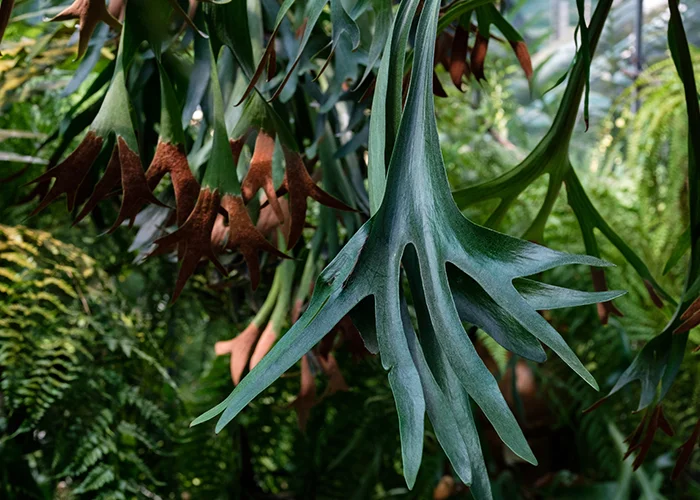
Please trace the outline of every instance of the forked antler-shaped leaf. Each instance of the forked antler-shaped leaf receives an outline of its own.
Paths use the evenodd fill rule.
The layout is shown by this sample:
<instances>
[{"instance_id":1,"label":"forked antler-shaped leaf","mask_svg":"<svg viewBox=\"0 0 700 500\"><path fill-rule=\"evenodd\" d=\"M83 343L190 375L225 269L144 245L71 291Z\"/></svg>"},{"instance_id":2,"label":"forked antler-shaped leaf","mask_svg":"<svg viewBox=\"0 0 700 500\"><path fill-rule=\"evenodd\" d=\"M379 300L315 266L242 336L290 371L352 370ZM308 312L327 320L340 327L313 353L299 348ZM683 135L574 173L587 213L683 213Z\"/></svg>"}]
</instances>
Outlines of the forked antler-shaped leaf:
<instances>
[{"instance_id":1,"label":"forked antler-shaped leaf","mask_svg":"<svg viewBox=\"0 0 700 500\"><path fill-rule=\"evenodd\" d=\"M244 201L249 201L261 187L264 190L272 207L281 218L282 214L277 197L288 193L290 218L289 231L287 238L289 249L293 248L300 239L305 224L307 208L307 198L312 198L320 203L340 210L353 211L353 209L320 188L311 177L301 156L291 133L286 125L272 107L255 91L248 97L240 117L233 131L230 146L236 162L249 133L255 130L258 134L249 170L242 182L241 190ZM282 184L276 192L272 177L272 162L275 144L274 137L279 137L285 161L285 172Z\"/></svg>"},{"instance_id":2,"label":"forked antler-shaped leaf","mask_svg":"<svg viewBox=\"0 0 700 500\"><path fill-rule=\"evenodd\" d=\"M167 22L163 22L173 11L168 0L133 0L125 13L125 22L109 88L84 140L72 155L34 181L43 184L55 178L53 185L33 213L38 212L61 195L66 194L69 211L87 199L74 223L83 219L104 199L121 191L122 197L119 215L109 231L113 231L127 219L132 224L137 213L147 203L165 206L153 195L152 190L167 171L172 170L176 193L179 197L179 220L181 225L197 199L192 196L194 179L188 167L183 148L184 134L172 116L176 116L178 107L172 86L161 63L161 49L170 35ZM156 56L161 79L162 114L160 126L161 138L154 160L155 167L148 177L144 172L138 152L138 147L131 112L126 76L142 41L147 41ZM103 1L77 0L62 15L78 12L90 16L109 16ZM92 192L86 179L94 163L107 166ZM105 71L99 75L86 95L90 95L104 85ZM64 140L54 155L60 155L67 144ZM81 122L75 119L68 121L70 129ZM85 27L81 17L81 44ZM74 114L75 106L68 114Z\"/></svg>"},{"instance_id":3,"label":"forked antler-shaped leaf","mask_svg":"<svg viewBox=\"0 0 700 500\"><path fill-rule=\"evenodd\" d=\"M700 108L697 98L697 89L688 44L676 0L669 0L671 15L668 32L669 43L676 67L684 86L689 127L688 140L688 173L691 255L683 294L674 315L662 332L647 344L620 378L607 397L595 404L594 408L632 381L641 381L642 389L638 410L644 409L655 401L659 401L665 397L677 375L684 355L689 329L685 323L693 315L700 292L700 188L699 184L700 158L698 151L700 140Z\"/></svg>"},{"instance_id":4,"label":"forked antler-shaped leaf","mask_svg":"<svg viewBox=\"0 0 700 500\"><path fill-rule=\"evenodd\" d=\"M572 137L581 99L587 86L589 65L612 4L612 0L603 0L597 5L589 25L585 29L584 46L579 50L557 113L549 130L540 142L522 162L497 178L453 192L458 206L463 209L472 204L489 199L499 199L500 203L485 224L490 227L497 227L513 203L535 180L544 175L548 175L548 188L542 205L523 238L543 243L545 226L562 186L566 186L568 201L578 220L587 254L600 257L594 229L598 229L622 254L644 281L653 302L660 307L664 306L660 298L675 304L673 299L657 282L646 265L635 252L615 231L598 212L586 193L569 161L569 143ZM606 324L609 314L620 313L611 303L599 308L601 321ZM593 280L597 291L604 291L605 281L602 270L593 270Z\"/></svg>"},{"instance_id":5,"label":"forked antler-shaped leaf","mask_svg":"<svg viewBox=\"0 0 700 500\"><path fill-rule=\"evenodd\" d=\"M158 142L154 156L145 174L150 189L154 190L166 174L170 174L176 201L176 220L178 227L182 226L186 221L196 205L200 187L189 165L185 150L185 136L180 120L182 110L164 63L162 55L162 40L156 31L149 29L148 23L142 21L142 29L149 40L156 59L160 83L161 110ZM159 0L161 5L151 0L148 10L141 7L141 11L147 10L148 15L139 12L144 17L149 19L168 11L163 4L165 0ZM190 19L175 2L169 1L170 5L186 19ZM203 37L208 36L196 30Z\"/></svg>"},{"instance_id":6,"label":"forked antler-shaped leaf","mask_svg":"<svg viewBox=\"0 0 700 500\"><path fill-rule=\"evenodd\" d=\"M529 52L525 43L522 37L518 32L503 16L493 4L490 4L476 8L476 15L478 26L476 37L471 55L471 70L477 80L485 80L484 67L485 60L487 53L489 40L491 36L490 31L491 25L495 25L507 39L513 50L528 80L532 78L533 71Z\"/></svg>"},{"instance_id":7,"label":"forked antler-shaped leaf","mask_svg":"<svg viewBox=\"0 0 700 500\"><path fill-rule=\"evenodd\" d=\"M197 263L204 257L212 261L223 273L227 274L215 256L214 244L211 240L217 214L223 210L228 216L228 237L224 239L226 248L241 251L249 268L253 288L257 287L259 279L259 269L258 252L263 251L285 258L284 254L280 252L260 234L252 222L244 204L225 122L223 98L220 86L216 58L212 44L210 42L211 73L210 77L213 100L213 140L210 158L203 175L202 185L196 205L182 227L156 242L161 246L179 243L184 249L179 256L182 262L173 300L177 298L187 280L194 271Z\"/></svg>"},{"instance_id":8,"label":"forked antler-shaped leaf","mask_svg":"<svg viewBox=\"0 0 700 500\"><path fill-rule=\"evenodd\" d=\"M114 224L112 231L124 220L129 218L133 224L135 216L145 204L150 203L163 206L152 193L164 176L170 172L175 193L176 203L176 218L178 226L182 225L196 205L199 186L190 169L184 149L184 137L176 139L169 131L166 121L161 117L161 132L154 156L150 166L144 175L140 161L131 160L131 171L126 168L130 165L124 162L118 154L119 150L115 150L102 177L96 185L90 197L76 217L74 225L86 217L103 200L116 192L120 184L124 186L124 196L120 216ZM161 66L161 85L164 116L167 112L166 85L170 86L167 76ZM171 86L168 91L173 92Z\"/></svg>"},{"instance_id":9,"label":"forked antler-shaped leaf","mask_svg":"<svg viewBox=\"0 0 700 500\"><path fill-rule=\"evenodd\" d=\"M433 0L425 2L416 33L416 54L410 88L388 170L387 189L378 211L351 239L319 277L308 309L225 401L194 421L195 425L222 413L216 428L218 432L256 396L307 352L348 313L359 305L366 315L372 303L376 329L360 328L368 350L379 353L395 398L399 417L404 473L409 487L413 486L421 460L426 409L444 448L461 479L471 484L472 467L484 467L480 457L468 451L477 439L471 428L463 428L456 419L468 411L468 397L456 398L447 385L455 381L480 406L503 440L518 455L532 463L536 461L492 374L482 362L462 326L448 274L448 265L452 265L480 286L505 317L511 317L532 336L531 345L539 341L548 346L595 389L598 384L559 335L525 298L534 294L540 298L539 307L546 301L546 288L528 287L523 297L514 286L514 280L564 264L609 265L594 257L568 255L475 225L462 215L452 199L440 150L432 98L433 42L440 2ZM426 362L422 342L415 337L402 312L400 289L402 256L415 253L409 271L409 284L423 290L425 309L421 319L434 336L432 369ZM572 304L612 298L609 294L570 295ZM437 372L441 366L450 368L456 377ZM441 411L451 403L456 406L453 413Z\"/></svg>"}]
</instances>

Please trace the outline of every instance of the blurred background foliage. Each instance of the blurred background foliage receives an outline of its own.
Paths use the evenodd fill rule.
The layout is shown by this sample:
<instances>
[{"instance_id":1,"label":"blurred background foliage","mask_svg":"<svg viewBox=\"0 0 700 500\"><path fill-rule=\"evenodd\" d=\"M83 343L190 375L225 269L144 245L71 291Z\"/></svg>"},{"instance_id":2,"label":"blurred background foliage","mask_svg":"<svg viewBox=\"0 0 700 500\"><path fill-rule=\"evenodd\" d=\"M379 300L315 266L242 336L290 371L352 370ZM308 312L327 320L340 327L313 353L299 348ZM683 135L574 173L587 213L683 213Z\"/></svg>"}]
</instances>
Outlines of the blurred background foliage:
<instances>
[{"instance_id":1,"label":"blurred background foliage","mask_svg":"<svg viewBox=\"0 0 700 500\"><path fill-rule=\"evenodd\" d=\"M79 231L71 231L61 203L27 219L29 207L20 203L30 190L0 182L0 284L3 295L0 330L0 498L171 498L175 499L276 498L467 498L469 493L455 484L436 438L427 430L423 464L416 487L409 493L402 477L395 405L377 358L357 360L341 350L338 361L351 390L326 397L313 409L305 432L300 432L292 405L298 390L298 373L288 373L217 436L209 425L189 428L190 419L220 402L232 389L227 359L214 357L213 344L243 329L266 295L265 286L253 293L245 279L217 283L215 276L200 274L175 305L168 304L177 269L175 261L159 257L134 264L130 235L121 228L110 238L101 237L100 213ZM591 127L586 133L581 119L572 142L572 162L600 213L642 257L662 286L677 296L682 287L683 267L671 258L687 223L685 174L687 133L682 87L667 52L665 3L645 0L643 72L637 76L633 29L636 0L616 2L591 69ZM496 498L700 498L700 454L696 453L686 472L676 483L669 480L676 449L690 432L700 406L700 367L697 354L686 357L681 374L663 407L678 436L657 438L647 463L633 472L630 458L623 461L624 437L634 430L638 387L627 388L593 414L581 413L599 397L553 356L544 366L508 358L503 349L478 331L480 353L498 375L540 463L537 469L519 460L502 445L483 418L480 425ZM529 88L509 47L493 46L482 86L473 81L463 94L449 84L449 74L438 72L449 97L437 99L438 124L448 173L454 188L493 178L520 161L546 132L564 86L552 87L569 66L574 54L575 3L523 0L503 4L506 15L527 39L536 73ZM46 25L41 19L57 10L58 1L17 1L16 20L7 28L0 64L0 175L30 161L26 181L40 171L52 152L41 143L86 91L90 78L75 88L70 79L82 65L73 61L75 32L67 23ZM546 314L607 392L644 343L661 330L672 311L653 307L641 281L611 245L602 244L602 256L619 266L607 272L610 288L630 291L615 303L624 314L601 326L593 306ZM546 227L545 244L577 254L584 251L573 212L561 196ZM501 226L510 234L521 235L535 215L546 190L544 178L519 198ZM566 268L548 272L547 282L582 289L592 289L586 269ZM700 45L700 3L684 3L690 44ZM93 73L113 59L115 46L107 44L88 71ZM465 214L482 223L493 205L471 206ZM554 6L568 6L571 18L551 18ZM700 51L694 50L696 73L700 78ZM700 343L695 331L690 342Z\"/></svg>"}]
</instances>

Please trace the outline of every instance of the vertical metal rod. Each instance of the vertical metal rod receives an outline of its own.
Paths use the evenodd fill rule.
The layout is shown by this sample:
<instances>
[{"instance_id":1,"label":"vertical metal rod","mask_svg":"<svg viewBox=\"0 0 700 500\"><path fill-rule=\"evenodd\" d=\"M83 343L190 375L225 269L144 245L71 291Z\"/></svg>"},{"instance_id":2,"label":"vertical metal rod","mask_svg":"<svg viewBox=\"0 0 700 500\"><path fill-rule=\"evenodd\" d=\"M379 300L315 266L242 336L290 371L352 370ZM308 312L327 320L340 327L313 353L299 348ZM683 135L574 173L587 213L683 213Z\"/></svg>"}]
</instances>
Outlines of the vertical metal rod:
<instances>
[{"instance_id":1,"label":"vertical metal rod","mask_svg":"<svg viewBox=\"0 0 700 500\"><path fill-rule=\"evenodd\" d=\"M560 25L559 18L559 6L560 0L550 0L550 17L553 28L553 36L554 40L559 40L561 35L559 32Z\"/></svg>"},{"instance_id":2,"label":"vertical metal rod","mask_svg":"<svg viewBox=\"0 0 700 500\"><path fill-rule=\"evenodd\" d=\"M560 0L558 7L558 24L559 22L558 31L558 38L560 38L567 34L569 25L569 4L568 0Z\"/></svg>"}]
</instances>

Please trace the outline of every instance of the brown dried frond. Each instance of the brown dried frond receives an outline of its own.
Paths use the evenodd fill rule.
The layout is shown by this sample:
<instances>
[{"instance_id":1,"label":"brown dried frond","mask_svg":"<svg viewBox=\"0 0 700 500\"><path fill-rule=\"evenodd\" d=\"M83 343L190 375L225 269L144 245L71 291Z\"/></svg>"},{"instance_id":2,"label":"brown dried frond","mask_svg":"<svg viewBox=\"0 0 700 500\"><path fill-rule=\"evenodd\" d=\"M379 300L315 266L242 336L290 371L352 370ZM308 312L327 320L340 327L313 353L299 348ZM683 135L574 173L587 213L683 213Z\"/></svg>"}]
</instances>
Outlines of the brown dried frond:
<instances>
[{"instance_id":1,"label":"brown dried frond","mask_svg":"<svg viewBox=\"0 0 700 500\"><path fill-rule=\"evenodd\" d=\"M471 54L471 70L475 77L478 81L485 80L484 68L485 58L487 53L489 38L482 35L481 33L477 32L476 39Z\"/></svg>"},{"instance_id":2,"label":"brown dried frond","mask_svg":"<svg viewBox=\"0 0 700 500\"><path fill-rule=\"evenodd\" d=\"M240 382L243 373L251 355L252 349L260 333L259 327L252 322L239 334L231 340L218 342L215 345L215 351L217 356L231 354L230 363L230 371L233 383L236 385Z\"/></svg>"},{"instance_id":3,"label":"brown dried frond","mask_svg":"<svg viewBox=\"0 0 700 500\"><path fill-rule=\"evenodd\" d=\"M249 369L252 370L270 350L279 336L279 333L271 320L262 332L249 361Z\"/></svg>"},{"instance_id":4,"label":"brown dried frond","mask_svg":"<svg viewBox=\"0 0 700 500\"><path fill-rule=\"evenodd\" d=\"M135 217L145 204L150 203L165 207L153 194L142 168L138 154L130 150L123 139L119 136L118 144L114 149L107 167L103 175L96 185L91 195L74 221L74 225L81 221L103 200L118 193L120 186L123 194L119 215L109 232L113 232L125 220L130 219L130 228L134 221ZM194 199L198 193L198 187Z\"/></svg>"},{"instance_id":5,"label":"brown dried frond","mask_svg":"<svg viewBox=\"0 0 700 500\"><path fill-rule=\"evenodd\" d=\"M659 308L663 308L664 304L661 298L656 291L653 284L649 280L645 279L644 284L649 294L651 299L655 306Z\"/></svg>"},{"instance_id":6,"label":"brown dried frond","mask_svg":"<svg viewBox=\"0 0 700 500\"><path fill-rule=\"evenodd\" d=\"M533 75L533 71L532 64L530 56L529 51L525 42L521 40L519 41L511 41L510 43L519 62L519 63L525 74L527 79L530 81Z\"/></svg>"},{"instance_id":7,"label":"brown dried frond","mask_svg":"<svg viewBox=\"0 0 700 500\"><path fill-rule=\"evenodd\" d=\"M278 200L273 180L272 171L272 163L275 146L275 139L261 130L258 134L254 150L249 169L241 185L242 196L246 205L255 195L259 189L263 189L269 203L280 222L284 222L284 215Z\"/></svg>"},{"instance_id":8,"label":"brown dried frond","mask_svg":"<svg viewBox=\"0 0 700 500\"><path fill-rule=\"evenodd\" d=\"M700 325L700 297L698 297L686 310L681 316L682 324L674 330L674 333L684 333L689 331L699 325Z\"/></svg>"},{"instance_id":9,"label":"brown dried frond","mask_svg":"<svg viewBox=\"0 0 700 500\"><path fill-rule=\"evenodd\" d=\"M125 8L126 4L126 0L110 0L107 6L108 12L116 19L121 21L124 17Z\"/></svg>"},{"instance_id":10,"label":"brown dried frond","mask_svg":"<svg viewBox=\"0 0 700 500\"><path fill-rule=\"evenodd\" d=\"M466 60L468 49L468 36L469 32L460 25L458 25L455 31L455 35L452 43L451 52L451 56L449 62L449 71L451 79L456 88L463 92L462 82L464 77L469 77L470 71L469 66Z\"/></svg>"},{"instance_id":11,"label":"brown dried frond","mask_svg":"<svg viewBox=\"0 0 700 500\"><path fill-rule=\"evenodd\" d=\"M121 174L121 169L119 161L118 147L115 147L108 163L106 170L96 185L90 197L83 206L73 223L74 226L83 219L103 200L111 195L116 194L116 190L120 184Z\"/></svg>"},{"instance_id":12,"label":"brown dried frond","mask_svg":"<svg viewBox=\"0 0 700 500\"><path fill-rule=\"evenodd\" d=\"M254 226L246 209L242 197L225 194L221 202L221 206L228 214L229 234L226 247L232 250L237 250L241 252L248 266L253 289L258 287L260 273L258 251L265 251L281 258L289 258L281 252L267 240Z\"/></svg>"},{"instance_id":13,"label":"brown dried frond","mask_svg":"<svg viewBox=\"0 0 700 500\"><path fill-rule=\"evenodd\" d=\"M200 187L190 169L183 147L165 142L159 141L153 159L145 175L149 189L154 190L165 175L170 174L175 194L176 204L176 217L177 225L181 226L186 221L196 204L199 195Z\"/></svg>"},{"instance_id":14,"label":"brown dried frond","mask_svg":"<svg viewBox=\"0 0 700 500\"><path fill-rule=\"evenodd\" d=\"M639 451L633 463L633 469L636 470L642 465L651 447L656 432L659 428L665 433L670 436L674 435L673 430L665 417L663 413L663 409L661 405L657 405L652 411L642 439L638 428L633 435L629 443L629 447L624 457L627 458L633 451ZM646 419L646 414L643 420L642 425Z\"/></svg>"},{"instance_id":15,"label":"brown dried frond","mask_svg":"<svg viewBox=\"0 0 700 500\"><path fill-rule=\"evenodd\" d=\"M104 22L112 28L118 31L121 29L121 23L111 15L106 6L104 0L75 0L72 4L49 21L61 21L73 19L78 19L80 32L78 48L78 59L81 58L87 49L91 37L96 27L100 22Z\"/></svg>"},{"instance_id":16,"label":"brown dried frond","mask_svg":"<svg viewBox=\"0 0 700 500\"><path fill-rule=\"evenodd\" d=\"M436 39L435 43L434 60L435 67L440 63L446 71L449 71L452 47L454 37L447 31L443 31Z\"/></svg>"},{"instance_id":17,"label":"brown dried frond","mask_svg":"<svg viewBox=\"0 0 700 500\"><path fill-rule=\"evenodd\" d=\"M690 437L680 448L679 446L680 453L678 457L671 476L672 480L675 480L679 478L682 472L689 463L696 445L700 437L700 420L698 420Z\"/></svg>"},{"instance_id":18,"label":"brown dried frond","mask_svg":"<svg viewBox=\"0 0 700 500\"><path fill-rule=\"evenodd\" d=\"M221 201L218 191L212 191L208 188L203 188L200 192L194 209L184 224L174 232L154 242L159 247L165 246L170 247L181 244L185 247L179 257L181 264L172 299L173 302L178 298L185 284L196 268L202 258L212 261L217 268L223 275L229 274L219 261L214 251L211 241L211 234Z\"/></svg>"},{"instance_id":19,"label":"brown dried frond","mask_svg":"<svg viewBox=\"0 0 700 500\"><path fill-rule=\"evenodd\" d=\"M268 205L262 206L260 212L256 225L259 232L269 238L272 243L279 247L279 243L277 240L280 231L283 235L285 239L288 234L290 222L290 217L288 201L284 198L279 198L279 202L284 218L281 224L272 208Z\"/></svg>"},{"instance_id":20,"label":"brown dried frond","mask_svg":"<svg viewBox=\"0 0 700 500\"><path fill-rule=\"evenodd\" d=\"M351 211L356 211L317 186L309 174L300 155L289 151L285 151L286 164L285 177L280 192L288 192L291 220L288 241L289 248L293 248L301 237L306 218L307 198L311 198L326 206L340 210Z\"/></svg>"},{"instance_id":21,"label":"brown dried frond","mask_svg":"<svg viewBox=\"0 0 700 500\"><path fill-rule=\"evenodd\" d=\"M31 215L35 215L63 194L66 194L68 210L73 211L79 189L92 165L98 156L103 145L103 138L90 131L76 149L64 161L33 180L32 183L42 183L55 179L53 185L42 199L39 205L32 211Z\"/></svg>"},{"instance_id":22,"label":"brown dried frond","mask_svg":"<svg viewBox=\"0 0 700 500\"><path fill-rule=\"evenodd\" d=\"M627 458L632 451L639 443L646 425L646 421L648 416L648 412L645 413L639 423L635 429L630 435L625 438L624 442L628 444L628 450L624 456L623 460Z\"/></svg>"},{"instance_id":23,"label":"brown dried frond","mask_svg":"<svg viewBox=\"0 0 700 500\"><path fill-rule=\"evenodd\" d=\"M148 186L138 153L130 149L122 137L118 137L117 142L122 191L122 199L120 209L116 220L108 232L110 233L116 230L125 220L129 220L129 227L133 226L135 217L144 204L150 203L163 207L168 207L158 200Z\"/></svg>"},{"instance_id":24,"label":"brown dried frond","mask_svg":"<svg viewBox=\"0 0 700 500\"><path fill-rule=\"evenodd\" d=\"M230 147L234 161L234 165L237 166L242 151L244 146L247 139L247 134L246 134L237 139L230 139L229 142Z\"/></svg>"},{"instance_id":25,"label":"brown dried frond","mask_svg":"<svg viewBox=\"0 0 700 500\"><path fill-rule=\"evenodd\" d=\"M226 225L225 218L221 213L217 214L215 223L212 231L211 238L211 242L217 252L221 253L225 251L228 240L229 232L228 226Z\"/></svg>"}]
</instances>

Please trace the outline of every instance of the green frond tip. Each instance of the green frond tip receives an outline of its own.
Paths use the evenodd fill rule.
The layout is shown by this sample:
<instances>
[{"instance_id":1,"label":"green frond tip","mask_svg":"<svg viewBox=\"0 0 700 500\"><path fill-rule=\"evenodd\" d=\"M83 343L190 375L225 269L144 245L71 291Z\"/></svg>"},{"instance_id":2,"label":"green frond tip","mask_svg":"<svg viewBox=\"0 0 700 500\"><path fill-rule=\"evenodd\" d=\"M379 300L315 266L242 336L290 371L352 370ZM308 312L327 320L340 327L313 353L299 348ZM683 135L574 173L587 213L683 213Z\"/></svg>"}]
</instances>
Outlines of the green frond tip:
<instances>
[{"instance_id":1,"label":"green frond tip","mask_svg":"<svg viewBox=\"0 0 700 500\"><path fill-rule=\"evenodd\" d=\"M220 414L226 409L233 399L235 395L235 389L227 398L217 405L196 418L191 422L189 427L193 427L210 420ZM216 433L220 432L220 429L217 428Z\"/></svg>"},{"instance_id":2,"label":"green frond tip","mask_svg":"<svg viewBox=\"0 0 700 500\"><path fill-rule=\"evenodd\" d=\"M533 308L537 310L549 310L570 307L575 307L611 301L627 293L625 290L618 290L595 292L587 292L565 288L538 282L524 278L520 278L513 281L514 286L530 305Z\"/></svg>"}]
</instances>

